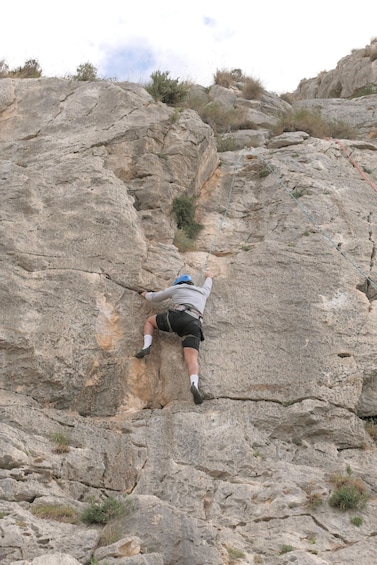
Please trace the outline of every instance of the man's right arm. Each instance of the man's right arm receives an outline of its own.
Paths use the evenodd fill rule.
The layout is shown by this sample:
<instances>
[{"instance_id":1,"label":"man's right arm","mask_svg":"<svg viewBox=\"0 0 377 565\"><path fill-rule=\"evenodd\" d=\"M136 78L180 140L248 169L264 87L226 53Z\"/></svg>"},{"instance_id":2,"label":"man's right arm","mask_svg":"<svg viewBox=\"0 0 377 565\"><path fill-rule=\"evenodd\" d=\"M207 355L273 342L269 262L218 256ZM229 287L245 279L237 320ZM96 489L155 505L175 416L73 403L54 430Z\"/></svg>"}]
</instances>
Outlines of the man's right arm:
<instances>
[{"instance_id":1,"label":"man's right arm","mask_svg":"<svg viewBox=\"0 0 377 565\"><path fill-rule=\"evenodd\" d=\"M168 288L160 291L154 292L146 292L144 296L145 299L155 304L157 304L163 302L168 299L171 298L173 291L175 287L168 287Z\"/></svg>"}]
</instances>

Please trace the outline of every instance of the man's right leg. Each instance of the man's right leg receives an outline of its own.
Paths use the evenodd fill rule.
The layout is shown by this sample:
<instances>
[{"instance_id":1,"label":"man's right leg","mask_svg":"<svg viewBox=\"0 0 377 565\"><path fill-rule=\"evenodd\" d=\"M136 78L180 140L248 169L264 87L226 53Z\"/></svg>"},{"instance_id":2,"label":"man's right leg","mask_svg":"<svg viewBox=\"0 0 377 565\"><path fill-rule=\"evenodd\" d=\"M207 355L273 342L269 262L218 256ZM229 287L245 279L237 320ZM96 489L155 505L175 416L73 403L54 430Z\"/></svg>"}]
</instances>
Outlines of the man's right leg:
<instances>
[{"instance_id":1,"label":"man's right leg","mask_svg":"<svg viewBox=\"0 0 377 565\"><path fill-rule=\"evenodd\" d=\"M156 316L157 315L153 315L148 318L145 322L144 327L144 340L143 349L136 353L135 357L140 359L144 357L149 354L153 339L153 335L154 329L157 329Z\"/></svg>"},{"instance_id":2,"label":"man's right leg","mask_svg":"<svg viewBox=\"0 0 377 565\"><path fill-rule=\"evenodd\" d=\"M190 390L193 396L195 404L200 404L203 402L203 398L199 390L198 381L199 383L199 352L196 348L184 346L183 351L184 357L188 371L191 385Z\"/></svg>"}]
</instances>

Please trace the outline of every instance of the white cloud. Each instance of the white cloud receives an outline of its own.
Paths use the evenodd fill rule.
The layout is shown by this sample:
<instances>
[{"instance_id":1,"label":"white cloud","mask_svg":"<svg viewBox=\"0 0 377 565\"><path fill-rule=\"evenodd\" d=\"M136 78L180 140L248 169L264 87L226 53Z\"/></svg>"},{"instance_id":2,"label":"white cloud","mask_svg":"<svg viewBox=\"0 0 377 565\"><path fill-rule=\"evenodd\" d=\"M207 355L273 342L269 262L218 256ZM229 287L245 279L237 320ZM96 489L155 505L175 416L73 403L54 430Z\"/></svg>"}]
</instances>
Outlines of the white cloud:
<instances>
[{"instance_id":1,"label":"white cloud","mask_svg":"<svg viewBox=\"0 0 377 565\"><path fill-rule=\"evenodd\" d=\"M257 2L238 0L226 3L212 0L196 0L183 4L177 0L133 2L122 0L108 0L100 3L95 0L68 0L58 5L41 0L12 0L3 11L6 17L0 38L0 59L4 58L11 67L22 65L28 58L37 58L45 76L61 76L75 72L78 65L88 61L96 66L101 76L116 77L121 80L147 81L154 70L169 71L172 77L191 80L206 86L213 82L213 76L218 68L240 68L244 73L259 79L268 90L279 92L294 91L301 79L316 76L320 71L334 69L339 60L350 53L352 49L365 47L376 33L377 7L375 0L365 0L361 9L348 9L343 0L319 0L311 4L296 0Z\"/></svg>"}]
</instances>

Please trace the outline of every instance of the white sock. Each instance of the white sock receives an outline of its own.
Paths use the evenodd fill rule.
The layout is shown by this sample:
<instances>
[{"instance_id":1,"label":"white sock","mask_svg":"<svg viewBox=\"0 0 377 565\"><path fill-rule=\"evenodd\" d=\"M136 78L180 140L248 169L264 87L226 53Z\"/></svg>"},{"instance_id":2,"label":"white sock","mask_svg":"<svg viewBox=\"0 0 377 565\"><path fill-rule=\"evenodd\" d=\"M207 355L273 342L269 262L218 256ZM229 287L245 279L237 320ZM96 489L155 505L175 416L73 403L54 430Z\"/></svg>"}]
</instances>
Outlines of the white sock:
<instances>
[{"instance_id":1,"label":"white sock","mask_svg":"<svg viewBox=\"0 0 377 565\"><path fill-rule=\"evenodd\" d=\"M144 344L143 349L145 349L152 345L153 337L154 336L148 335L144 335Z\"/></svg>"},{"instance_id":2,"label":"white sock","mask_svg":"<svg viewBox=\"0 0 377 565\"><path fill-rule=\"evenodd\" d=\"M198 383L199 379L198 375L194 374L192 375L190 375L190 381L191 385L194 384L198 389Z\"/></svg>"}]
</instances>

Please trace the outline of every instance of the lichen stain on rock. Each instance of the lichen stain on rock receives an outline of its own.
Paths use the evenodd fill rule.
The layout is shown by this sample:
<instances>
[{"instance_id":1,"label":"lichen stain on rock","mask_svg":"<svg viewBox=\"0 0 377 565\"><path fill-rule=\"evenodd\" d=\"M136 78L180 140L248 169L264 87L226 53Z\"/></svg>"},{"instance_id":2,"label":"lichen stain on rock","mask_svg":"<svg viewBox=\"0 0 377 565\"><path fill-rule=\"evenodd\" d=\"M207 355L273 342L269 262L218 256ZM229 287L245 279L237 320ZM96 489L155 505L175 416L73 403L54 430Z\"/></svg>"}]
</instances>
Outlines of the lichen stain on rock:
<instances>
[{"instance_id":1,"label":"lichen stain on rock","mask_svg":"<svg viewBox=\"0 0 377 565\"><path fill-rule=\"evenodd\" d=\"M89 377L85 383L85 387L94 386L100 381L100 376L99 372L100 364L97 358L93 362L93 364L89 374Z\"/></svg>"},{"instance_id":2,"label":"lichen stain on rock","mask_svg":"<svg viewBox=\"0 0 377 565\"><path fill-rule=\"evenodd\" d=\"M97 307L99 311L96 322L96 337L98 345L105 351L112 351L116 349L119 342L123 336L123 332L120 323L119 315L113 305L107 300L105 296L97 297Z\"/></svg>"},{"instance_id":3,"label":"lichen stain on rock","mask_svg":"<svg viewBox=\"0 0 377 565\"><path fill-rule=\"evenodd\" d=\"M126 408L129 409L134 404L138 404L142 403L145 407L151 404L151 403L156 404L159 395L157 389L156 391L157 375L158 369L148 359L148 363L142 359L142 361L135 358L130 363L127 381L129 392L126 401Z\"/></svg>"}]
</instances>

